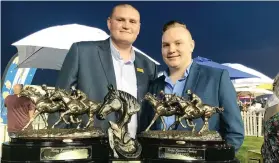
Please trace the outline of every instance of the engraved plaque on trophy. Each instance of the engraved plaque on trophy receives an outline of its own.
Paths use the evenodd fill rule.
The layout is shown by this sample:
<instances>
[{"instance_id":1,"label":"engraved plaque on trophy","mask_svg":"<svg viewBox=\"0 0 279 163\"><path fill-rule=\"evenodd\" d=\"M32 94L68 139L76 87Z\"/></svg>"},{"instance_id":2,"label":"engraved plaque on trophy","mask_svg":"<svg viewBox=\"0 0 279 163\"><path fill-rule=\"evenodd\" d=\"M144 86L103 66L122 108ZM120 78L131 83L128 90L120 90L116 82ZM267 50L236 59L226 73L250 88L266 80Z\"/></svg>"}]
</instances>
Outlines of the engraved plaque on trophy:
<instances>
[{"instance_id":1,"label":"engraved plaque on trophy","mask_svg":"<svg viewBox=\"0 0 279 163\"><path fill-rule=\"evenodd\" d=\"M84 159L82 160L88 159L88 160L92 158L91 152L92 154L92 147L90 146L86 146L88 147L49 147L41 148L40 156L40 160L44 161L63 160L77 160Z\"/></svg>"},{"instance_id":2,"label":"engraved plaque on trophy","mask_svg":"<svg viewBox=\"0 0 279 163\"><path fill-rule=\"evenodd\" d=\"M160 158L165 159L169 159L186 160L205 160L205 149L191 148L183 148L165 147L159 147L158 156Z\"/></svg>"}]
</instances>

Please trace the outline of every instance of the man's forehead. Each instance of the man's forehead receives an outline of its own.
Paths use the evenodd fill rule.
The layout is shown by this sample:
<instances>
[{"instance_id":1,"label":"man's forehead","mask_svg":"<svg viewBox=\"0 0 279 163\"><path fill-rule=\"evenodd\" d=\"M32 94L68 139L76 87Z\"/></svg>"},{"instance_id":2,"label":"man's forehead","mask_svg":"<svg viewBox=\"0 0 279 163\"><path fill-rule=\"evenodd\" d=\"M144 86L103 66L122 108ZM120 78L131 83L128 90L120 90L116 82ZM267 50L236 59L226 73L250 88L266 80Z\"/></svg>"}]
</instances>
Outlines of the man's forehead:
<instances>
[{"instance_id":1,"label":"man's forehead","mask_svg":"<svg viewBox=\"0 0 279 163\"><path fill-rule=\"evenodd\" d=\"M118 18L123 19L134 20L139 21L139 17L131 15L127 15L123 14L124 15L116 15L112 17L116 18L120 19Z\"/></svg>"},{"instance_id":2,"label":"man's forehead","mask_svg":"<svg viewBox=\"0 0 279 163\"><path fill-rule=\"evenodd\" d=\"M119 17L129 19L127 18L132 19L138 20L140 16L139 12L137 10L130 6L120 6L116 7L112 15L112 17ZM127 12L129 12L129 15L127 15Z\"/></svg>"},{"instance_id":3,"label":"man's forehead","mask_svg":"<svg viewBox=\"0 0 279 163\"><path fill-rule=\"evenodd\" d=\"M192 39L191 35L187 29L179 28L178 28L172 27L174 28L171 28L165 32L164 33L162 37L163 42L168 42L172 41L170 42L187 40L189 39L192 40Z\"/></svg>"},{"instance_id":4,"label":"man's forehead","mask_svg":"<svg viewBox=\"0 0 279 163\"><path fill-rule=\"evenodd\" d=\"M183 39L177 38L173 38L169 39L164 39L163 38L162 43L166 44L174 42L179 42L183 41Z\"/></svg>"}]
</instances>

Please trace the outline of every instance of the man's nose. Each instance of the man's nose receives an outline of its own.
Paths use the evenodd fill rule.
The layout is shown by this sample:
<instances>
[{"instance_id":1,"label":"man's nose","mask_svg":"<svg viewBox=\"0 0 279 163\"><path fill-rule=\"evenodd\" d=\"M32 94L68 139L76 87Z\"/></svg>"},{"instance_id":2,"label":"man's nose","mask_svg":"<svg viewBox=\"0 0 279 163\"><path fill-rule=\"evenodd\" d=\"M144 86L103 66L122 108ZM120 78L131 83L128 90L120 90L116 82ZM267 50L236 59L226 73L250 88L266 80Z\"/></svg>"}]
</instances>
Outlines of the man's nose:
<instances>
[{"instance_id":1,"label":"man's nose","mask_svg":"<svg viewBox=\"0 0 279 163\"><path fill-rule=\"evenodd\" d=\"M124 21L122 25L122 28L127 30L128 29L130 28L130 22L126 21Z\"/></svg>"},{"instance_id":2,"label":"man's nose","mask_svg":"<svg viewBox=\"0 0 279 163\"><path fill-rule=\"evenodd\" d=\"M176 50L176 49L175 45L171 44L169 47L169 53L171 53L171 54L175 52Z\"/></svg>"}]
</instances>

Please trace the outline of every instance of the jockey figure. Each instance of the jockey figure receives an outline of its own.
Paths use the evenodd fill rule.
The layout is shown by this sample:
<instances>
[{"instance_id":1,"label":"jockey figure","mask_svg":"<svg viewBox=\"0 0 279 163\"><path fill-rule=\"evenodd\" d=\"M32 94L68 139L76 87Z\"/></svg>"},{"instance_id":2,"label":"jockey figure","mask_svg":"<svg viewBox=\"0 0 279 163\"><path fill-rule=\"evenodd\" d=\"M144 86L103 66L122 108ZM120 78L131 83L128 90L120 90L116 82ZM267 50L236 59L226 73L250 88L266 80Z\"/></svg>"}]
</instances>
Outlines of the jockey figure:
<instances>
[{"instance_id":1,"label":"jockey figure","mask_svg":"<svg viewBox=\"0 0 279 163\"><path fill-rule=\"evenodd\" d=\"M199 98L201 97L199 97L195 94L190 91L192 90L187 90L187 93L190 99L191 103L195 104L193 105L195 106L199 109L201 109L202 105L202 100Z\"/></svg>"},{"instance_id":2,"label":"jockey figure","mask_svg":"<svg viewBox=\"0 0 279 163\"><path fill-rule=\"evenodd\" d=\"M74 86L71 87L72 93L71 97L76 100L79 100L82 105L86 108L88 108L90 107L85 104L85 100L87 99L87 95L81 91L76 89Z\"/></svg>"},{"instance_id":3,"label":"jockey figure","mask_svg":"<svg viewBox=\"0 0 279 163\"><path fill-rule=\"evenodd\" d=\"M44 90L46 92L45 97L49 98L51 93L50 94L50 90L47 88L46 84L44 84L41 86L42 90Z\"/></svg>"}]
</instances>

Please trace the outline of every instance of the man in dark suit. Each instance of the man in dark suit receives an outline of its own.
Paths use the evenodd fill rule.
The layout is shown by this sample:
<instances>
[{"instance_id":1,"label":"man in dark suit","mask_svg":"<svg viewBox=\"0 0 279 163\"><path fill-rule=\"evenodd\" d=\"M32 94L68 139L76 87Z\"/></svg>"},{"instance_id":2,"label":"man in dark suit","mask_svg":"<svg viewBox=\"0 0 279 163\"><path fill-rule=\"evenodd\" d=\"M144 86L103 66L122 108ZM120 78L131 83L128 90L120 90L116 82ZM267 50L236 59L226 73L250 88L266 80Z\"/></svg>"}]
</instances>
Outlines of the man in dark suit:
<instances>
[{"instance_id":1,"label":"man in dark suit","mask_svg":"<svg viewBox=\"0 0 279 163\"><path fill-rule=\"evenodd\" d=\"M138 35L140 30L140 15L137 9L130 5L126 4L122 4L114 7L110 16L107 21L107 24L110 31L110 38L103 41L91 41L74 43L71 47L66 57L62 67L60 73L57 83L57 87L69 90L73 86L82 91L87 95L90 100L101 102L108 91L107 86L111 83L114 88L125 91L133 95L140 101L146 93L148 89L148 83L156 77L156 64L145 56L136 52L132 46ZM105 131L108 127L108 123L107 120L115 120L115 116L111 114L106 121L100 121L95 118L94 127L102 127ZM51 114L48 119L49 126L53 124L58 120L58 114ZM132 119L131 123L134 123L133 127L138 128L136 123L140 121L139 116ZM82 127L88 122L88 116L83 114L82 118L83 122ZM74 127L63 124L60 124L58 128Z\"/></svg>"},{"instance_id":2,"label":"man in dark suit","mask_svg":"<svg viewBox=\"0 0 279 163\"><path fill-rule=\"evenodd\" d=\"M162 40L162 54L164 62L167 64L168 68L165 72L150 85L149 92L158 96L162 90L167 94L174 94L188 98L186 91L188 90L200 97L203 103L213 106L224 107L224 112L219 114L214 114L209 120L209 130L217 130L223 138L230 144L234 146L236 150L242 145L244 137L244 128L239 108L237 104L237 96L234 87L226 70L219 69L197 64L192 59L192 54L195 44L189 31L184 24L176 21L170 21L164 26ZM146 107L143 107L140 131L145 130L151 121L154 115L153 109L147 104ZM200 130L203 124L202 118L194 120L196 130ZM153 125L151 129L156 130L162 130L161 120L157 120L157 122ZM174 121L174 117L164 117L168 128ZM189 127L185 129L178 125L177 130L191 130Z\"/></svg>"}]
</instances>

